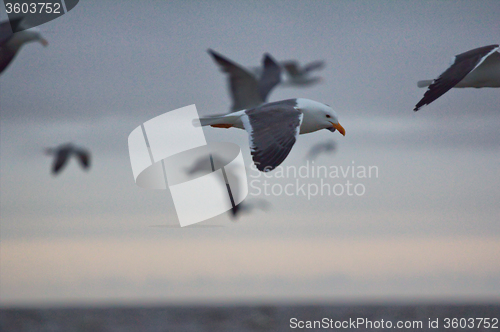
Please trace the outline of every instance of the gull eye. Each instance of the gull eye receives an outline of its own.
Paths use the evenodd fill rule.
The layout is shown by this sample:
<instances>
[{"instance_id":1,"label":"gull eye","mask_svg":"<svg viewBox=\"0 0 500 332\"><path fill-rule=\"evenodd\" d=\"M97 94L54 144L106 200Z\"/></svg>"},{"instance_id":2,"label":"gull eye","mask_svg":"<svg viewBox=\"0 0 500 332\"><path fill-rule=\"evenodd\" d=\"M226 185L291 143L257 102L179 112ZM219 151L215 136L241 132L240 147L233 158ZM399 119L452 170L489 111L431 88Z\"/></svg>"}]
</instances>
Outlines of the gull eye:
<instances>
[{"instance_id":1,"label":"gull eye","mask_svg":"<svg viewBox=\"0 0 500 332\"><path fill-rule=\"evenodd\" d=\"M331 118L331 117L328 113L326 116L327 118Z\"/></svg>"}]
</instances>

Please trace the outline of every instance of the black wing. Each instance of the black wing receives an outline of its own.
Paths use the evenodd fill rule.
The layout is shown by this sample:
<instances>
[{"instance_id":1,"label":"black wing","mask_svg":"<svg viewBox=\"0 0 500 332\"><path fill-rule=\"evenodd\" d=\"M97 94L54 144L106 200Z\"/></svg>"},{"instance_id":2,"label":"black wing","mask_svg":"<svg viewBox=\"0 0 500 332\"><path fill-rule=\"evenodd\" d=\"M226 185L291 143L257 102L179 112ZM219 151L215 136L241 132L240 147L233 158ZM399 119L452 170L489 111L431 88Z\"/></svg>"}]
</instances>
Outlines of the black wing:
<instances>
[{"instance_id":1,"label":"black wing","mask_svg":"<svg viewBox=\"0 0 500 332\"><path fill-rule=\"evenodd\" d=\"M60 149L56 151L56 156L54 161L52 170L53 174L56 174L60 172L65 165L66 165L69 158L70 150L68 149Z\"/></svg>"},{"instance_id":2,"label":"black wing","mask_svg":"<svg viewBox=\"0 0 500 332\"><path fill-rule=\"evenodd\" d=\"M75 151L76 156L77 156L79 161L81 165L84 169L88 169L90 166L90 154L88 151L81 149Z\"/></svg>"},{"instance_id":3,"label":"black wing","mask_svg":"<svg viewBox=\"0 0 500 332\"><path fill-rule=\"evenodd\" d=\"M293 77L297 77L301 75L301 72L299 68L298 62L293 60L290 60L282 62L282 65L285 69L289 76Z\"/></svg>"}]
</instances>

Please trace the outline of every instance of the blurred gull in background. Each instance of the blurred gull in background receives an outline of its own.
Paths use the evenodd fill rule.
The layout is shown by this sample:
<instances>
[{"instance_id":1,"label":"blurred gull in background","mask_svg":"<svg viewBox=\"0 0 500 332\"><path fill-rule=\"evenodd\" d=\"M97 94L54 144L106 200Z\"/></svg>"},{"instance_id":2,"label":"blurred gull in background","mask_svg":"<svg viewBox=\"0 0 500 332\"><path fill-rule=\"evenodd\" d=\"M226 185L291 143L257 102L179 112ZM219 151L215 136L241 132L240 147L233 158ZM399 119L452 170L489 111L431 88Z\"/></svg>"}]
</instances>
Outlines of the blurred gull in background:
<instances>
[{"instance_id":1,"label":"blurred gull in background","mask_svg":"<svg viewBox=\"0 0 500 332\"><path fill-rule=\"evenodd\" d=\"M333 140L330 140L319 143L318 143L311 147L307 155L306 154L306 159L311 160L315 160L319 155L324 154L333 154L334 151L335 153L336 148L336 144Z\"/></svg>"},{"instance_id":2,"label":"blurred gull in background","mask_svg":"<svg viewBox=\"0 0 500 332\"><path fill-rule=\"evenodd\" d=\"M82 168L86 170L90 167L90 152L83 148L77 146L71 143L67 143L54 148L47 148L45 151L46 154L54 156L54 161L52 169L52 174L56 175L60 172L67 163L69 158L73 155L78 159Z\"/></svg>"}]
</instances>

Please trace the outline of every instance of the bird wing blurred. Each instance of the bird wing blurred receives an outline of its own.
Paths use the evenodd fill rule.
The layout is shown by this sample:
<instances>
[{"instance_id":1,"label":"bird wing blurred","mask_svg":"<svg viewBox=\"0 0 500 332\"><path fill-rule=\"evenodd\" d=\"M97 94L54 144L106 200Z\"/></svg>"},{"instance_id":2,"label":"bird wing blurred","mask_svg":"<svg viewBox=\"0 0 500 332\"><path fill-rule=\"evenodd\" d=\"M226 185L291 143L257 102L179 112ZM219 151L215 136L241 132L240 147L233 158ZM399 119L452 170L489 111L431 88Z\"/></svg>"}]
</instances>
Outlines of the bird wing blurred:
<instances>
[{"instance_id":1,"label":"bird wing blurred","mask_svg":"<svg viewBox=\"0 0 500 332\"><path fill-rule=\"evenodd\" d=\"M230 87L231 95L233 103L231 110L234 111L251 108L259 105L263 103L263 101L260 95L259 90L258 82L255 76L241 66L225 58L221 55L210 49L208 51L213 58L221 68L221 70L229 74L228 80Z\"/></svg>"},{"instance_id":2,"label":"bird wing blurred","mask_svg":"<svg viewBox=\"0 0 500 332\"><path fill-rule=\"evenodd\" d=\"M262 102L266 102L269 94L275 86L276 87L280 82L281 80L281 68L278 64L269 54L265 54L263 60L263 71L259 81L259 92Z\"/></svg>"},{"instance_id":3,"label":"bird wing blurred","mask_svg":"<svg viewBox=\"0 0 500 332\"><path fill-rule=\"evenodd\" d=\"M320 60L315 61L311 62L303 67L302 72L307 73L311 71L322 69L325 65L325 62Z\"/></svg>"},{"instance_id":4,"label":"bird wing blurred","mask_svg":"<svg viewBox=\"0 0 500 332\"><path fill-rule=\"evenodd\" d=\"M69 155L70 151L66 149L60 149L62 150L58 150L54 161L52 172L56 174L66 165Z\"/></svg>"},{"instance_id":5,"label":"bird wing blurred","mask_svg":"<svg viewBox=\"0 0 500 332\"><path fill-rule=\"evenodd\" d=\"M86 169L90 167L90 154L88 151L81 149L77 150L75 152L81 165L84 169Z\"/></svg>"}]
</instances>

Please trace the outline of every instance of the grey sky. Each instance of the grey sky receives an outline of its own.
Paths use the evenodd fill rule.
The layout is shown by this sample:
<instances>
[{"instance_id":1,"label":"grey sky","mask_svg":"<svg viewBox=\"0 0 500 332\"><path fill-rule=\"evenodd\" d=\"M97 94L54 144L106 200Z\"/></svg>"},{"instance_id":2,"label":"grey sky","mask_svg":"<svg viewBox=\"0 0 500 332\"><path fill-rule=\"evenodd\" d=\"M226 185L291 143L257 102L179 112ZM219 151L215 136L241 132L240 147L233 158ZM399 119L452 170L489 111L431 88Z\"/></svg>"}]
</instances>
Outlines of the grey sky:
<instances>
[{"instance_id":1,"label":"grey sky","mask_svg":"<svg viewBox=\"0 0 500 332\"><path fill-rule=\"evenodd\" d=\"M27 44L0 78L1 198L0 305L68 302L130 302L286 300L454 299L499 300L500 267L499 185L500 139L497 89L453 89L417 113L411 111L426 90L417 88L417 80L436 78L449 64L451 57L470 49L499 42L499 1L285 1L222 1L212 2L162 1L85 1L81 1L70 13L39 27L49 43L47 49L38 44ZM225 78L206 51L208 47L243 65L258 65L266 51L278 60L326 61L326 67L318 73L325 81L310 88L277 88L270 94L270 101L301 97L330 104L337 112L346 137L325 130L300 137L283 166L304 166L308 148L332 137L337 144L336 154L315 159L315 165L378 166L379 178L353 179L367 187L364 196L318 196L310 200L303 196L260 196L273 204L269 212L256 211L233 222L224 214L206 223L226 227L189 229L149 226L178 223L169 191L145 191L134 184L127 148L127 136L138 125L167 111L195 103L201 116L229 111L230 104ZM72 141L93 151L93 167L86 175L73 160L57 179L50 175L50 159L42 154L44 148ZM243 130L206 128L207 141L231 141L241 146L246 162L250 164L247 135ZM270 179L270 183L285 184L296 179ZM319 179L303 180L307 183L319 183Z\"/></svg>"}]
</instances>

